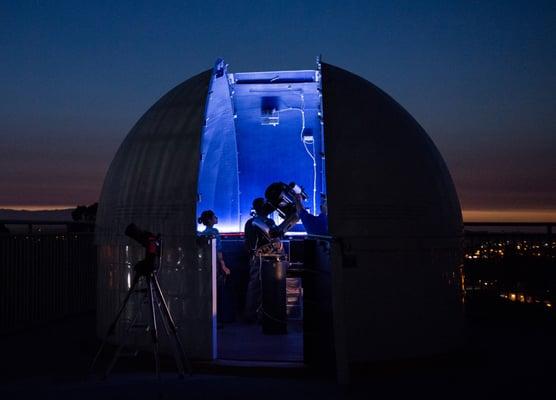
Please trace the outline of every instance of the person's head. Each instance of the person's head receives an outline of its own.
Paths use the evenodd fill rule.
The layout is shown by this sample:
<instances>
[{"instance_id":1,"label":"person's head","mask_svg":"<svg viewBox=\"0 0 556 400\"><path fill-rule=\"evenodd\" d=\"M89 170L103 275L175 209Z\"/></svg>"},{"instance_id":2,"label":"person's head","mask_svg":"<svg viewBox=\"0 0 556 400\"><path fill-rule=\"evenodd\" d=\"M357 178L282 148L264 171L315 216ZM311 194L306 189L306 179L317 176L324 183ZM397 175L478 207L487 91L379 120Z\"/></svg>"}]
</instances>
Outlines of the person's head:
<instances>
[{"instance_id":1,"label":"person's head","mask_svg":"<svg viewBox=\"0 0 556 400\"><path fill-rule=\"evenodd\" d=\"M270 210L264 198L259 197L253 200L253 204L252 205L257 215L264 217L267 216L270 212Z\"/></svg>"},{"instance_id":2,"label":"person's head","mask_svg":"<svg viewBox=\"0 0 556 400\"><path fill-rule=\"evenodd\" d=\"M198 223L202 223L204 225L208 227L212 227L214 225L218 223L218 218L212 210L206 210L201 213L201 215L198 219Z\"/></svg>"}]
</instances>

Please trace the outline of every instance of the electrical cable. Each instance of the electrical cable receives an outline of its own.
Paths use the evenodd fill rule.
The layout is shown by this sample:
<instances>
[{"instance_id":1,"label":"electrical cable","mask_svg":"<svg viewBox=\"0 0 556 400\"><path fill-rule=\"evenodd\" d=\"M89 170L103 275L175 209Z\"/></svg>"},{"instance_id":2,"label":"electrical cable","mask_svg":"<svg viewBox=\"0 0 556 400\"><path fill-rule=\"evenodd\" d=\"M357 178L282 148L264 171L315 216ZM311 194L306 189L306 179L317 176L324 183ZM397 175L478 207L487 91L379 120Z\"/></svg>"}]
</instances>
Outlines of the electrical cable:
<instances>
[{"instance_id":1,"label":"electrical cable","mask_svg":"<svg viewBox=\"0 0 556 400\"><path fill-rule=\"evenodd\" d=\"M316 152L314 138L312 144L313 153L308 149L306 141L304 140L303 133L305 129L305 104L304 97L303 93L300 93L301 101L301 107L287 107L283 109L279 109L278 112L293 111L299 111L301 114L302 124L300 134L300 138L305 150L311 159L313 164L313 204L312 211L313 215L317 215L316 208L317 177Z\"/></svg>"}]
</instances>

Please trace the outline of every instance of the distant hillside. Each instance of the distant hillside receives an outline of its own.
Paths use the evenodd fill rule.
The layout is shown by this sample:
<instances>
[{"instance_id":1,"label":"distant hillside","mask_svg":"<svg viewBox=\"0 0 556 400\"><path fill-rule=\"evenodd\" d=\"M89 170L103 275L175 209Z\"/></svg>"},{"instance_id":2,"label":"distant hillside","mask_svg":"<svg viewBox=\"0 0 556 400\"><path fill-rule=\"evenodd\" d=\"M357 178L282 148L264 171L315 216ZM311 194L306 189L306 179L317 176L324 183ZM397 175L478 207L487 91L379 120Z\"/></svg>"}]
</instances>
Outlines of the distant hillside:
<instances>
[{"instance_id":1,"label":"distant hillside","mask_svg":"<svg viewBox=\"0 0 556 400\"><path fill-rule=\"evenodd\" d=\"M4 209L0 209L0 220L32 220L55 221L72 221L71 213L73 209L47 210L34 211L20 210Z\"/></svg>"}]
</instances>

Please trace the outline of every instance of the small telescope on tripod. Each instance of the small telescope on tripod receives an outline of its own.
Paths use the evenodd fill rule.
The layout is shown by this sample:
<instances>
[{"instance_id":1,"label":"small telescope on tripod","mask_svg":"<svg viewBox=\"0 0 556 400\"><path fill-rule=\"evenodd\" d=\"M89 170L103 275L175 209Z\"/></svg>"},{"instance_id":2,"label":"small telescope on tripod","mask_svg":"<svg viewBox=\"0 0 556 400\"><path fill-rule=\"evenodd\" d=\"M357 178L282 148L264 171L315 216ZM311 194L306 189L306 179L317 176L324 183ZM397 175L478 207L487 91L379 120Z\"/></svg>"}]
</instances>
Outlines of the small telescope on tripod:
<instances>
[{"instance_id":1,"label":"small telescope on tripod","mask_svg":"<svg viewBox=\"0 0 556 400\"><path fill-rule=\"evenodd\" d=\"M160 265L162 250L162 240L160 234L156 235L151 232L139 228L132 222L125 230L125 234L140 244L145 248L145 257L134 266L134 276L125 298L115 318L109 327L102 343L90 367L90 372L92 372L110 336L114 334L118 323L133 294L142 294L143 297L140 304L147 303L149 311L149 321L145 330L150 333L154 356L156 377L160 379L159 343L158 322L161 321L166 335L172 339L173 353L180 377L185 376L185 367L191 374L191 365L186 355L178 333L177 327L173 319L160 286L156 273ZM136 310L130 324L126 327L123 339L106 370L104 375L105 379L109 374L118 360L130 331L135 325L139 316L139 310Z\"/></svg>"},{"instance_id":2,"label":"small telescope on tripod","mask_svg":"<svg viewBox=\"0 0 556 400\"><path fill-rule=\"evenodd\" d=\"M134 271L139 274L145 274L156 271L159 266L159 258L161 254L161 235L156 235L148 231L139 229L133 222L126 227L125 235L131 238L140 244L145 248L145 258L137 263L134 267Z\"/></svg>"}]
</instances>

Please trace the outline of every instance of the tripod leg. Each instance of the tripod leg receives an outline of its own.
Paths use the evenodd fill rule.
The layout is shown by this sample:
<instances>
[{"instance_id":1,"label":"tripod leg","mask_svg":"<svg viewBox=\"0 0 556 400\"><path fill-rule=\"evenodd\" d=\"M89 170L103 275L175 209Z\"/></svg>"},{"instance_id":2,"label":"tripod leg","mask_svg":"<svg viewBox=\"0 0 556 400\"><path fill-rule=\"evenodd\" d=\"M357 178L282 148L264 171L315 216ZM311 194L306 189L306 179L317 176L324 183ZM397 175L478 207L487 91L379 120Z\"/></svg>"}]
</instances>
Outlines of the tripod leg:
<instances>
[{"instance_id":1,"label":"tripod leg","mask_svg":"<svg viewBox=\"0 0 556 400\"><path fill-rule=\"evenodd\" d=\"M173 354L179 373L179 378L183 378L185 375L184 367L176 346L175 342L172 342L172 346ZM161 305L161 301L162 300L158 299L157 304L158 309L160 314L166 336L170 338L171 333Z\"/></svg>"},{"instance_id":2,"label":"tripod leg","mask_svg":"<svg viewBox=\"0 0 556 400\"><path fill-rule=\"evenodd\" d=\"M107 368L104 377L106 379L115 365L123 348L128 335L131 329L134 325L137 320L139 315L139 311L137 310L129 326L126 328L125 333L119 346L111 361L111 362Z\"/></svg>"},{"instance_id":3,"label":"tripod leg","mask_svg":"<svg viewBox=\"0 0 556 400\"><path fill-rule=\"evenodd\" d=\"M156 291L161 303L163 314L167 321L177 346L181 355L183 364L186 366L189 373L192 374L192 370L190 362L186 355L178 333L177 328L174 322L164 297L157 278L153 273L153 279Z\"/></svg>"},{"instance_id":4,"label":"tripod leg","mask_svg":"<svg viewBox=\"0 0 556 400\"><path fill-rule=\"evenodd\" d=\"M153 283L153 279L154 275L151 273L147 278L149 299L151 316L151 340L153 344L153 348L155 364L156 376L160 381L160 368L158 346L158 336L156 316L155 307L155 302L153 290L154 290Z\"/></svg>"},{"instance_id":5,"label":"tripod leg","mask_svg":"<svg viewBox=\"0 0 556 400\"><path fill-rule=\"evenodd\" d=\"M126 307L130 297L138 283L140 276L139 274L135 274L133 281L119 310L114 320L110 325L100 346L93 360L88 373L92 373L97 361L105 346L109 337L114 333L117 323Z\"/></svg>"}]
</instances>

